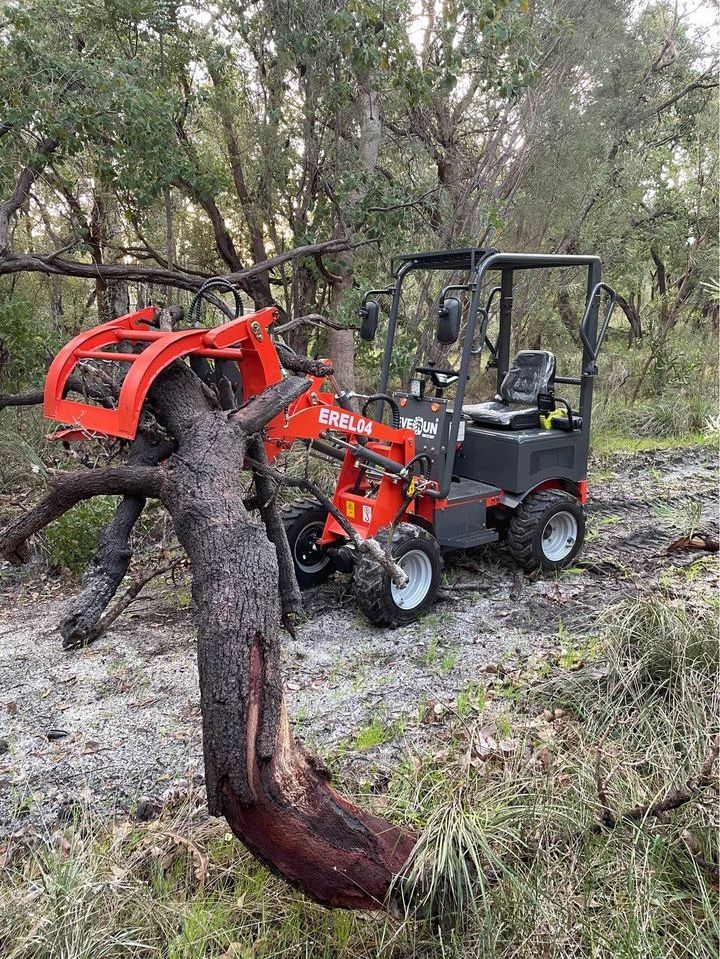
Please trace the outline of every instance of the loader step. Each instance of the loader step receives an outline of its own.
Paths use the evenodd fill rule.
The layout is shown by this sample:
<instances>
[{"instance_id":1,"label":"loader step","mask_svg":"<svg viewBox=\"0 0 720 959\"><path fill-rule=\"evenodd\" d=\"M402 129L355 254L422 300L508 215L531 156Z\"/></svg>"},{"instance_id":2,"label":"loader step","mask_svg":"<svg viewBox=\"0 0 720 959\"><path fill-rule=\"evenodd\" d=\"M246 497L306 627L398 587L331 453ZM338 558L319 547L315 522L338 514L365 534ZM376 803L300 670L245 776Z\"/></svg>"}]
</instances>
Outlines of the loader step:
<instances>
[{"instance_id":1,"label":"loader step","mask_svg":"<svg viewBox=\"0 0 720 959\"><path fill-rule=\"evenodd\" d=\"M500 488L478 481L466 478L461 478L458 482L454 481L451 483L447 498L448 503L453 505L463 502L469 502L477 500L485 500L499 495L503 492Z\"/></svg>"}]
</instances>

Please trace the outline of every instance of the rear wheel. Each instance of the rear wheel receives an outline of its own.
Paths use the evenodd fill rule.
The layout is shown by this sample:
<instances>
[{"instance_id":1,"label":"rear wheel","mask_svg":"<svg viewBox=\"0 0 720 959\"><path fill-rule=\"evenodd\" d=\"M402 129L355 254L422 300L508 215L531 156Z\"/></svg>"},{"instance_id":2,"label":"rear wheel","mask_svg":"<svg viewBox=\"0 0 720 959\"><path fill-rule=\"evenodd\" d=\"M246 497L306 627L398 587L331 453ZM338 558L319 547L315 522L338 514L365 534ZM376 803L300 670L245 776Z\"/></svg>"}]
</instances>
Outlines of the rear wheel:
<instances>
[{"instance_id":1,"label":"rear wheel","mask_svg":"<svg viewBox=\"0 0 720 959\"><path fill-rule=\"evenodd\" d=\"M294 564L296 576L300 589L307 589L325 582L333 569L330 557L324 549L317 545L317 541L322 535L327 517L327 510L314 500L301 500L284 506L281 512Z\"/></svg>"},{"instance_id":2,"label":"rear wheel","mask_svg":"<svg viewBox=\"0 0 720 959\"><path fill-rule=\"evenodd\" d=\"M569 565L582 547L585 529L585 519L582 507L575 497L561 490L544 490L529 495L514 512L510 522L507 539L507 545L515 561L528 571L540 568L550 571L561 569Z\"/></svg>"},{"instance_id":3,"label":"rear wheel","mask_svg":"<svg viewBox=\"0 0 720 959\"><path fill-rule=\"evenodd\" d=\"M387 572L365 553L359 558L354 571L354 588L358 605L369 621L375 625L396 627L415 621L428 610L435 600L440 582L442 563L439 546L432 533L412 524L404 523L398 525L393 536L392 556L409 578L406 587L400 588L392 583ZM377 534L376 540L385 548L389 531L384 529Z\"/></svg>"}]
</instances>

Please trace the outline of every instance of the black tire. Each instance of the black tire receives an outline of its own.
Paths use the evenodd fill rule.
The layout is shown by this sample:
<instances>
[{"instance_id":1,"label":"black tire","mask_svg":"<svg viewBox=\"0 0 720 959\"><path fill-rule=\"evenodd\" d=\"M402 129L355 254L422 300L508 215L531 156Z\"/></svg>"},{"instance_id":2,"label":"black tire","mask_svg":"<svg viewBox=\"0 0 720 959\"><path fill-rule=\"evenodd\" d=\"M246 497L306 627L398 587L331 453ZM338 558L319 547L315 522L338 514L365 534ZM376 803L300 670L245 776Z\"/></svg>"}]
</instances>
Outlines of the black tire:
<instances>
[{"instance_id":1,"label":"black tire","mask_svg":"<svg viewBox=\"0 0 720 959\"><path fill-rule=\"evenodd\" d=\"M545 490L529 495L514 512L510 521L507 538L508 549L516 562L528 572L541 568L548 571L558 570L569 566L582 547L585 529L585 518L582 506L574 496L561 490ZM550 543L558 543L557 548L551 549ZM555 526L551 521L557 516Z\"/></svg>"},{"instance_id":2,"label":"black tire","mask_svg":"<svg viewBox=\"0 0 720 959\"><path fill-rule=\"evenodd\" d=\"M434 603L440 583L442 564L440 549L434 536L426 530L413 524L402 523L397 526L393 538L392 554L399 561L409 553L421 553L410 561L420 573L420 595L410 608L403 608L397 601L388 573L366 554L362 554L356 563L353 580L354 590L359 607L368 620L374 625L396 627L411 623L424 614ZM379 531L375 539L385 549L390 530Z\"/></svg>"},{"instance_id":3,"label":"black tire","mask_svg":"<svg viewBox=\"0 0 720 959\"><path fill-rule=\"evenodd\" d=\"M297 581L301 590L307 589L325 582L334 569L330 556L314 546L314 542L321 534L327 518L327 510L316 501L309 499L293 502L282 507L281 513L293 560Z\"/></svg>"}]
</instances>

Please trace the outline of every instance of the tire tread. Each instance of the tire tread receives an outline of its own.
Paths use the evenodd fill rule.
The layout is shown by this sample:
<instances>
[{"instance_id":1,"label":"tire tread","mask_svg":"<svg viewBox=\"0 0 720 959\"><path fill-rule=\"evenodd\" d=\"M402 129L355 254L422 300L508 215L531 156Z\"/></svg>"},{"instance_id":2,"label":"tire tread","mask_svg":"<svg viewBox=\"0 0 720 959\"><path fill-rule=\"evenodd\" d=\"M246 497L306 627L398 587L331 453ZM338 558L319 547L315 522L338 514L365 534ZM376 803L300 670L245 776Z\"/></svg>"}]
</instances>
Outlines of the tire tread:
<instances>
[{"instance_id":1,"label":"tire tread","mask_svg":"<svg viewBox=\"0 0 720 959\"><path fill-rule=\"evenodd\" d=\"M541 566L534 553L534 540L540 520L547 510L560 502L570 502L577 503L577 499L571 494L563 490L549 489L530 494L516 509L510 521L507 537L507 546L514 560L527 571L532 571Z\"/></svg>"},{"instance_id":2,"label":"tire tread","mask_svg":"<svg viewBox=\"0 0 720 959\"><path fill-rule=\"evenodd\" d=\"M353 579L353 587L358 605L365 616L372 624L378 626L395 627L407 624L408 620L397 615L397 610L394 604L388 601L387 579L389 574L368 555L362 555L356 564ZM434 536L422 527L412 523L399 523L395 530L394 541L398 541L402 538L415 538L431 543L437 551L440 568L442 570L442 558ZM385 549L390 530L386 528L376 533L375 540Z\"/></svg>"}]
</instances>

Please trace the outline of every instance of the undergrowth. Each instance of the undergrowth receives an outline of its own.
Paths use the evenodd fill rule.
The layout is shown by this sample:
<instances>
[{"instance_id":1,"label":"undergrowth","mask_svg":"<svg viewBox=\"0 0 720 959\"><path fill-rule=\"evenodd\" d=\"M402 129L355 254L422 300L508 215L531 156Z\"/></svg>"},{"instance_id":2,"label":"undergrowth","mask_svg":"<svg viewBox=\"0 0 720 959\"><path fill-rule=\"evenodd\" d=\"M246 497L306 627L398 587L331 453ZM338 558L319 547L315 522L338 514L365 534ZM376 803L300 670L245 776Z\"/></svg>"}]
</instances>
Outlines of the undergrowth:
<instances>
[{"instance_id":1,"label":"undergrowth","mask_svg":"<svg viewBox=\"0 0 720 959\"><path fill-rule=\"evenodd\" d=\"M716 796L707 787L676 811L623 820L622 811L649 804L694 781L709 748L718 712L716 618L711 607L659 596L626 601L601 628L578 669L530 667L515 691L512 750L488 750L482 703L449 723L443 750L409 760L395 771L386 794L375 799L383 815L417 829L420 838L394 900L408 906L399 916L327 912L312 904L256 864L219 821L208 819L198 792L169 800L161 817L150 823L97 823L89 816L43 840L10 840L0 850L6 866L0 884L0 952L9 959L88 959L163 956L169 959L283 957L335 959L481 957L491 959L666 957L670 959L710 959L717 955ZM599 826L606 808L619 820L613 829Z\"/></svg>"}]
</instances>

